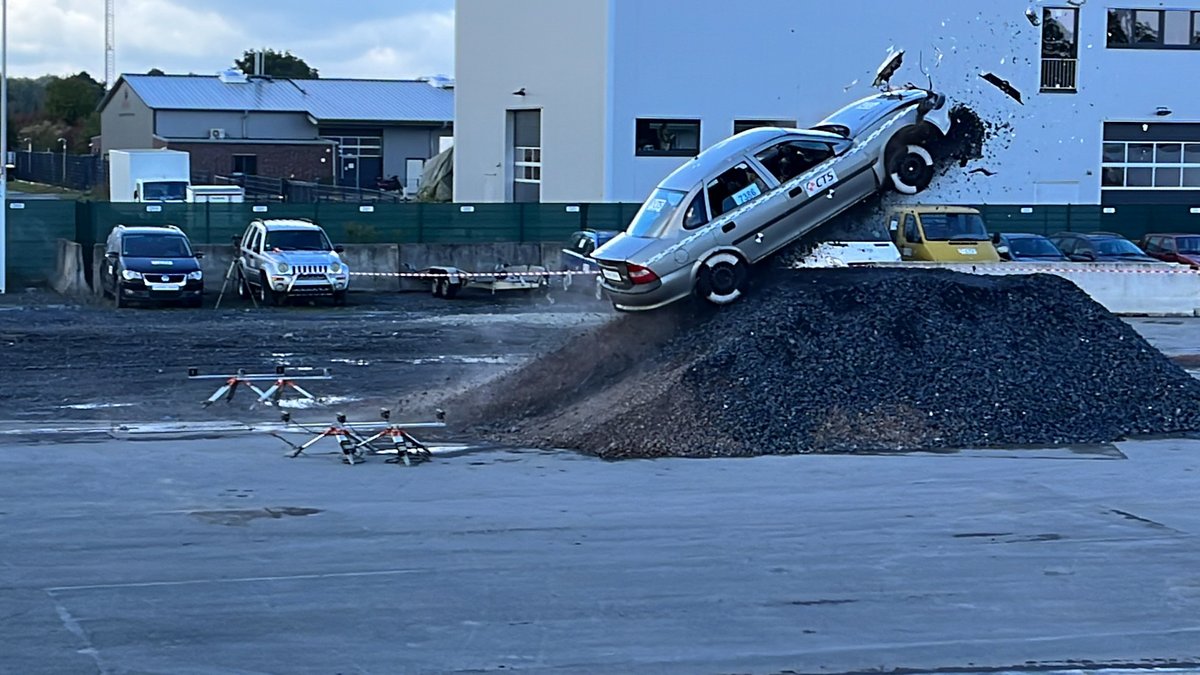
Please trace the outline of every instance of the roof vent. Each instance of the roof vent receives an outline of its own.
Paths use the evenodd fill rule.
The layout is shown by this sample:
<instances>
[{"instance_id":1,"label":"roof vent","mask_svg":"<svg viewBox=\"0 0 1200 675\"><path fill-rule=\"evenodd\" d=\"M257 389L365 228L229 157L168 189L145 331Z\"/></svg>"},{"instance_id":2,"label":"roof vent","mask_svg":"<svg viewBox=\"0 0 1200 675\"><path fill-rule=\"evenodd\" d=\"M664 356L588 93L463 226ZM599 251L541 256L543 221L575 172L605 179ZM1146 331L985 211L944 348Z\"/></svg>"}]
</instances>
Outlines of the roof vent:
<instances>
[{"instance_id":1,"label":"roof vent","mask_svg":"<svg viewBox=\"0 0 1200 675\"><path fill-rule=\"evenodd\" d=\"M244 73L238 69L230 68L219 73L218 76L221 82L226 83L248 83L248 78Z\"/></svg>"}]
</instances>

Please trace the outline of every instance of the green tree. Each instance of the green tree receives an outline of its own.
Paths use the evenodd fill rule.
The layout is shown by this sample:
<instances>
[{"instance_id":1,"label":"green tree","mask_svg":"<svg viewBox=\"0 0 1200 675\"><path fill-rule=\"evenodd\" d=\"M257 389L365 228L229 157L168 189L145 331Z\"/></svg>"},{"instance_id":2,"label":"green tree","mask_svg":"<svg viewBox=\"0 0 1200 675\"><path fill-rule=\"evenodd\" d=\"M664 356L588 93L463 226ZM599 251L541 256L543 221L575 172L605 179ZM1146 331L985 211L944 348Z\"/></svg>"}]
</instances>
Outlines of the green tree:
<instances>
[{"instance_id":1,"label":"green tree","mask_svg":"<svg viewBox=\"0 0 1200 675\"><path fill-rule=\"evenodd\" d=\"M93 113L105 94L103 85L93 79L85 71L66 78L56 78L46 85L46 113L52 119L61 121L73 127Z\"/></svg>"},{"instance_id":2,"label":"green tree","mask_svg":"<svg viewBox=\"0 0 1200 675\"><path fill-rule=\"evenodd\" d=\"M156 76L160 76L165 75L165 72L158 68L153 68L147 72L147 75Z\"/></svg>"},{"instance_id":3,"label":"green tree","mask_svg":"<svg viewBox=\"0 0 1200 675\"><path fill-rule=\"evenodd\" d=\"M264 74L272 77L298 79L318 79L319 73L317 69L311 67L300 57L294 55L289 51L281 52L271 49L264 50L263 65ZM255 55L255 50L246 50L241 58L235 61L235 67L248 75L254 75Z\"/></svg>"}]
</instances>

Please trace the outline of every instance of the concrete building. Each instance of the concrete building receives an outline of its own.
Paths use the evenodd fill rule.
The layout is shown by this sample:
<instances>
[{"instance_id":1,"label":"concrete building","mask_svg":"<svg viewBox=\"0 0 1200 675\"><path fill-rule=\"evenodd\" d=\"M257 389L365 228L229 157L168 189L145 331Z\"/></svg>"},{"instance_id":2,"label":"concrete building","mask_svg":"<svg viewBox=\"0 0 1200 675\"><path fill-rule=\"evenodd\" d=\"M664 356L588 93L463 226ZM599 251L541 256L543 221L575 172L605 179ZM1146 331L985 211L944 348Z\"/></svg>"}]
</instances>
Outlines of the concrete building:
<instances>
[{"instance_id":1,"label":"concrete building","mask_svg":"<svg viewBox=\"0 0 1200 675\"><path fill-rule=\"evenodd\" d=\"M870 92L874 72L892 49L905 51L904 63L891 84L929 83L978 113L991 130L981 157L937 183L938 200L1001 204L1200 203L1200 100L1193 85L1200 68L1200 0L1036 1L1019 0L798 1L794 0L694 0L685 6L669 0L457 0L456 201L641 201L658 181L696 152L756 123L806 126ZM988 80L1008 81L1020 101Z\"/></svg>"},{"instance_id":2,"label":"concrete building","mask_svg":"<svg viewBox=\"0 0 1200 675\"><path fill-rule=\"evenodd\" d=\"M101 151L165 147L191 152L193 172L218 175L245 174L373 187L380 176L397 176L414 190L424 163L452 139L454 93L451 87L424 81L323 79L299 80L248 77L234 71L217 76L123 75L101 103Z\"/></svg>"}]
</instances>

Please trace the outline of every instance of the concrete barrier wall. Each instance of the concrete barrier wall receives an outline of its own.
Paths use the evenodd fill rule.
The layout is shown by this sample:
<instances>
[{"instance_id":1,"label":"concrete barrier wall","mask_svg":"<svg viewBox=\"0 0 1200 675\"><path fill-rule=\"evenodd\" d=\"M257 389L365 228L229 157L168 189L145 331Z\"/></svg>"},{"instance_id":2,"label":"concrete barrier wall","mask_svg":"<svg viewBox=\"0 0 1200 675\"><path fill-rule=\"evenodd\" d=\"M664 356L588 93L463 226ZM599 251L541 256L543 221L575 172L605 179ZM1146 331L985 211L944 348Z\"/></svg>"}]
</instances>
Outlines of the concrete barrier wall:
<instances>
[{"instance_id":1,"label":"concrete barrier wall","mask_svg":"<svg viewBox=\"0 0 1200 675\"><path fill-rule=\"evenodd\" d=\"M56 264L54 273L51 279L51 285L58 293L66 295L83 294L87 292L88 288L84 272L83 251L81 245L73 241L60 238L56 240Z\"/></svg>"},{"instance_id":2,"label":"concrete barrier wall","mask_svg":"<svg viewBox=\"0 0 1200 675\"><path fill-rule=\"evenodd\" d=\"M1106 263L1006 263L984 264L950 263L889 263L878 266L898 267L941 268L967 273L996 275L1051 274L1068 279L1114 314L1162 316L1200 316L1200 272L1181 265L1168 264Z\"/></svg>"}]
</instances>

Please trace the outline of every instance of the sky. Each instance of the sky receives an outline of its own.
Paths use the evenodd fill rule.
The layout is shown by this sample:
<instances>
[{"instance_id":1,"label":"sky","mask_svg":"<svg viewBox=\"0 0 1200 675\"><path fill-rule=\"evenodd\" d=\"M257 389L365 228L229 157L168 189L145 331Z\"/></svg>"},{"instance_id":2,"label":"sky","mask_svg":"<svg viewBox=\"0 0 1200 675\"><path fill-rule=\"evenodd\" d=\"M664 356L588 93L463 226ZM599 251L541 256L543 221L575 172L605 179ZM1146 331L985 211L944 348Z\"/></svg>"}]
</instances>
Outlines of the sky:
<instances>
[{"instance_id":1,"label":"sky","mask_svg":"<svg viewBox=\"0 0 1200 675\"><path fill-rule=\"evenodd\" d=\"M202 2L178 0L116 0L116 73L143 73L155 67L169 73L214 74L230 65L248 48L270 48L299 55L323 77L408 78L439 74L453 75L454 0L206 0ZM84 69L99 81L104 77L104 0L12 0L8 2L8 69L11 77L74 74Z\"/></svg>"}]
</instances>

